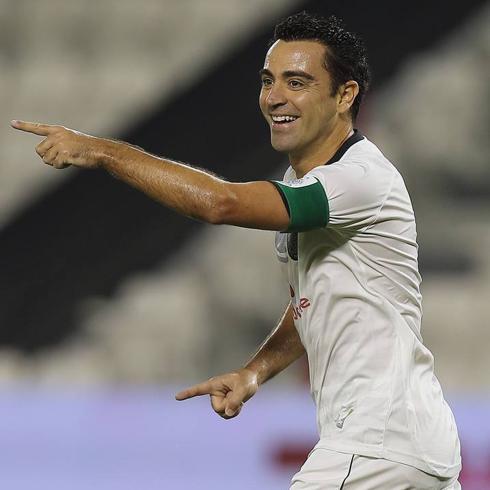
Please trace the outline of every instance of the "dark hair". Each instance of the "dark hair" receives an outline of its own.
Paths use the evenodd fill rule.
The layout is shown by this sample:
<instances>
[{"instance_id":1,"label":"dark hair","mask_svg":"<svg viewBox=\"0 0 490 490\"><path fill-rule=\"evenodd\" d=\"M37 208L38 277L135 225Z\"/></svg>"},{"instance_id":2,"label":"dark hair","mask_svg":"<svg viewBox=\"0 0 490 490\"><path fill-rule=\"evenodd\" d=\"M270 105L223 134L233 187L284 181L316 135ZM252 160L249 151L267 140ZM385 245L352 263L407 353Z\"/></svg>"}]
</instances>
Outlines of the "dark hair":
<instances>
[{"instance_id":1,"label":"dark hair","mask_svg":"<svg viewBox=\"0 0 490 490\"><path fill-rule=\"evenodd\" d=\"M316 41L326 46L327 50L325 62L325 67L328 71L332 80L332 95L334 95L342 84L350 80L356 81L359 86L359 92L350 110L353 120L356 119L362 99L368 89L370 78L370 72L367 59L367 53L364 43L360 37L354 33L347 31L342 21L333 15L328 18L309 14L304 11L288 17L276 25L270 46L278 40L290 41L307 40Z\"/></svg>"}]
</instances>

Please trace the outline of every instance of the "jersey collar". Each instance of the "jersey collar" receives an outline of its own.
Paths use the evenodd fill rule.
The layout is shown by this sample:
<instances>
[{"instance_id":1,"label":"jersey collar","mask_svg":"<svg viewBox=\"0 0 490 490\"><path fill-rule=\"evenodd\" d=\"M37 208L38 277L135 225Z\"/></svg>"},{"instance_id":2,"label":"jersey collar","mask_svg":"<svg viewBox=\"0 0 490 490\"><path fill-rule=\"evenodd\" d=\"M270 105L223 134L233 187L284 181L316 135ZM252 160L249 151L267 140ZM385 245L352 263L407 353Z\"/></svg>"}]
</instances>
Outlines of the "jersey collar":
<instances>
[{"instance_id":1,"label":"jersey collar","mask_svg":"<svg viewBox=\"0 0 490 490\"><path fill-rule=\"evenodd\" d=\"M339 148L336 152L324 165L328 165L333 163L341 159L348 149L356 143L366 138L356 129L354 129L354 133L346 140L344 142Z\"/></svg>"}]
</instances>

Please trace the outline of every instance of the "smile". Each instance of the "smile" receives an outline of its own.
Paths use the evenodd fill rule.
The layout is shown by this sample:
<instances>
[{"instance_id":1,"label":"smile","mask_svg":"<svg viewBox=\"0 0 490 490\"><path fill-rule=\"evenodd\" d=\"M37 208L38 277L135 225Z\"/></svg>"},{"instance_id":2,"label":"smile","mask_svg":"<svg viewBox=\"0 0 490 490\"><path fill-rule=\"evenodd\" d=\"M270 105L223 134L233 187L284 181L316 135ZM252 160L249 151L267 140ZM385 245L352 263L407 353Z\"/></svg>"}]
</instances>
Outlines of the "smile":
<instances>
[{"instance_id":1,"label":"smile","mask_svg":"<svg viewBox=\"0 0 490 490\"><path fill-rule=\"evenodd\" d=\"M275 131L286 131L293 127L300 116L284 115L271 115L271 129Z\"/></svg>"},{"instance_id":2,"label":"smile","mask_svg":"<svg viewBox=\"0 0 490 490\"><path fill-rule=\"evenodd\" d=\"M281 124L293 122L300 116L282 115L271 115L271 120L272 118L273 123L280 124Z\"/></svg>"}]
</instances>

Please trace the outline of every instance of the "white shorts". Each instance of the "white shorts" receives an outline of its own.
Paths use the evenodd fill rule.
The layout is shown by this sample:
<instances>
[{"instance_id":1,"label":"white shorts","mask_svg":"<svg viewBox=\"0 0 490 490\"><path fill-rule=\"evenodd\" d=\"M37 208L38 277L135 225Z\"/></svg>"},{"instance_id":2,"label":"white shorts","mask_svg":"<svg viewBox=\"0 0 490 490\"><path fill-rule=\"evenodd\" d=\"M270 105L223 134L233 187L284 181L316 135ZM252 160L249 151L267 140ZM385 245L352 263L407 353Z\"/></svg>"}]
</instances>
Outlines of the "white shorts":
<instances>
[{"instance_id":1,"label":"white shorts","mask_svg":"<svg viewBox=\"0 0 490 490\"><path fill-rule=\"evenodd\" d=\"M299 472L293 477L290 490L461 490L457 477L444 479L424 472L411 466L382 459L373 458L350 454L341 453L321 448L314 448Z\"/></svg>"}]
</instances>

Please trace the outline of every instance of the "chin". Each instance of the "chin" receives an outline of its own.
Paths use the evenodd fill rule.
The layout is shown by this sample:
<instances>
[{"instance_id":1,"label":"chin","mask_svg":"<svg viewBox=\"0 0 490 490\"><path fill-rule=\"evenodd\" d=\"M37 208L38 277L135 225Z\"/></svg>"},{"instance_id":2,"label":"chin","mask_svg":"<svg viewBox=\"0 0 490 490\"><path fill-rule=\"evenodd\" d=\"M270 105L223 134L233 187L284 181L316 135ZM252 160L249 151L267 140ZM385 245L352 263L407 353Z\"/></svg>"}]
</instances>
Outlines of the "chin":
<instances>
[{"instance_id":1,"label":"chin","mask_svg":"<svg viewBox=\"0 0 490 490\"><path fill-rule=\"evenodd\" d=\"M291 142L283 141L278 141L277 139L271 138L271 145L273 148L275 150L282 153L288 153L294 150L295 146Z\"/></svg>"}]
</instances>

